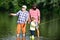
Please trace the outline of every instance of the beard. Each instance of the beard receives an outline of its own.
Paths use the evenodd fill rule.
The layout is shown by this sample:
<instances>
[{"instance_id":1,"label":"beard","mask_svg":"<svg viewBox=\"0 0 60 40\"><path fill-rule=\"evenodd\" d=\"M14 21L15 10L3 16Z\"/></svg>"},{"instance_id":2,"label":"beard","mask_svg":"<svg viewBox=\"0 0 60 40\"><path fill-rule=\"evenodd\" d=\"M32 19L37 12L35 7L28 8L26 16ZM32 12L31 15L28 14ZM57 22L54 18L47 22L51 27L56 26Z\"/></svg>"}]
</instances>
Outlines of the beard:
<instances>
[{"instance_id":1,"label":"beard","mask_svg":"<svg viewBox=\"0 0 60 40\"><path fill-rule=\"evenodd\" d=\"M36 10L38 8L33 8L33 10Z\"/></svg>"}]
</instances>

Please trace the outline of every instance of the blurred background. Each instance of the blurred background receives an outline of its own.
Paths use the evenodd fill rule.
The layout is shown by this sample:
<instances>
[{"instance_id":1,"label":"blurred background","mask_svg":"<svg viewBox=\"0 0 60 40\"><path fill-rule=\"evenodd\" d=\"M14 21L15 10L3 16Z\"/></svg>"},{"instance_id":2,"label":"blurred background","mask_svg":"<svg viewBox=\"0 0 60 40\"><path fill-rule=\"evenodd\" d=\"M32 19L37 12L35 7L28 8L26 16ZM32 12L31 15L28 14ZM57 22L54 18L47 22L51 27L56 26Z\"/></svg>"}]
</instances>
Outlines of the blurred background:
<instances>
[{"instance_id":1,"label":"blurred background","mask_svg":"<svg viewBox=\"0 0 60 40\"><path fill-rule=\"evenodd\" d=\"M41 13L41 24L39 24L40 28L39 27L40 31L40 36L43 36L45 38L49 38L51 40L60 40L60 0L0 0L0 38L9 37L7 36L12 36L16 35L16 29L17 21L17 17L14 17L9 15L10 13L14 13L18 12L21 8L22 5L27 5L28 9L26 10L29 10L34 2L35 3L37 4L39 9L40 9ZM29 35L29 24L27 24L27 33L25 34Z\"/></svg>"}]
</instances>

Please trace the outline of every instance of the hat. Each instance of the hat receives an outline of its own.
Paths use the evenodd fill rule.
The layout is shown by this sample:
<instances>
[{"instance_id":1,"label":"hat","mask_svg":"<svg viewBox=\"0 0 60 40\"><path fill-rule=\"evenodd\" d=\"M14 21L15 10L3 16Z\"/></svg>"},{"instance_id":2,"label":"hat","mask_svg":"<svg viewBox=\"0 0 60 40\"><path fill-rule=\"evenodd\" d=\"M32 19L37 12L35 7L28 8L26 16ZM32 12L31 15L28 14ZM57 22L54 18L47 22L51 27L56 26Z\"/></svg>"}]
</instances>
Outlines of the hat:
<instances>
[{"instance_id":1,"label":"hat","mask_svg":"<svg viewBox=\"0 0 60 40\"><path fill-rule=\"evenodd\" d=\"M21 6L26 9L27 9L27 6L25 5Z\"/></svg>"}]
</instances>

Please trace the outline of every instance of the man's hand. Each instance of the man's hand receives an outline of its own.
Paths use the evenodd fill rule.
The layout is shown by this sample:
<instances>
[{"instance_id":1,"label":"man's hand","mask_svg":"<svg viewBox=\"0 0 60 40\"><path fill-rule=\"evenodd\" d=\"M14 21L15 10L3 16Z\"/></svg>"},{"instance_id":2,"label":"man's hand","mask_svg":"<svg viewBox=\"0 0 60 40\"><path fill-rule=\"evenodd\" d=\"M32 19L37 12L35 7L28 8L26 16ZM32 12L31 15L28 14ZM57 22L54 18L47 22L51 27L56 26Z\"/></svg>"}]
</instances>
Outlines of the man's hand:
<instances>
[{"instance_id":1,"label":"man's hand","mask_svg":"<svg viewBox=\"0 0 60 40\"><path fill-rule=\"evenodd\" d=\"M40 15L38 18L38 24L40 24Z\"/></svg>"},{"instance_id":2,"label":"man's hand","mask_svg":"<svg viewBox=\"0 0 60 40\"><path fill-rule=\"evenodd\" d=\"M13 15L13 13L9 14L12 15Z\"/></svg>"},{"instance_id":3,"label":"man's hand","mask_svg":"<svg viewBox=\"0 0 60 40\"><path fill-rule=\"evenodd\" d=\"M30 22L27 23L30 24Z\"/></svg>"},{"instance_id":4,"label":"man's hand","mask_svg":"<svg viewBox=\"0 0 60 40\"><path fill-rule=\"evenodd\" d=\"M40 20L39 19L38 24L40 24Z\"/></svg>"},{"instance_id":5,"label":"man's hand","mask_svg":"<svg viewBox=\"0 0 60 40\"><path fill-rule=\"evenodd\" d=\"M30 24L31 20L32 19L28 18L28 24Z\"/></svg>"}]
</instances>

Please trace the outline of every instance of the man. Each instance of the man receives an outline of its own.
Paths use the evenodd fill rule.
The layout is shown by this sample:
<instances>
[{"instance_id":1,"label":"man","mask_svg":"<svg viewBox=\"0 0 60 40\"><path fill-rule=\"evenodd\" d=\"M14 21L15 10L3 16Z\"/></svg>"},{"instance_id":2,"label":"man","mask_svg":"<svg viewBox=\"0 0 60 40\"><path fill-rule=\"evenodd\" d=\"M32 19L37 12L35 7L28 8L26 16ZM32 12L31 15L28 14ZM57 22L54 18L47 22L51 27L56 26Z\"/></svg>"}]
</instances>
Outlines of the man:
<instances>
[{"instance_id":1,"label":"man","mask_svg":"<svg viewBox=\"0 0 60 40\"><path fill-rule=\"evenodd\" d=\"M21 29L23 34L23 37L25 37L25 33L26 33L26 22L28 21L29 14L28 11L25 10L27 9L27 6L25 5L22 6L22 10L18 11L16 14L11 13L12 16L18 16L18 20L17 20L17 38L19 38ZM18 40L18 39L17 40Z\"/></svg>"},{"instance_id":2,"label":"man","mask_svg":"<svg viewBox=\"0 0 60 40\"><path fill-rule=\"evenodd\" d=\"M40 12L38 8L37 9L36 4L33 4L32 8L29 10L30 19L29 17L30 21L33 16L35 19L36 25L37 35L39 38L39 28L38 24L40 23Z\"/></svg>"}]
</instances>

